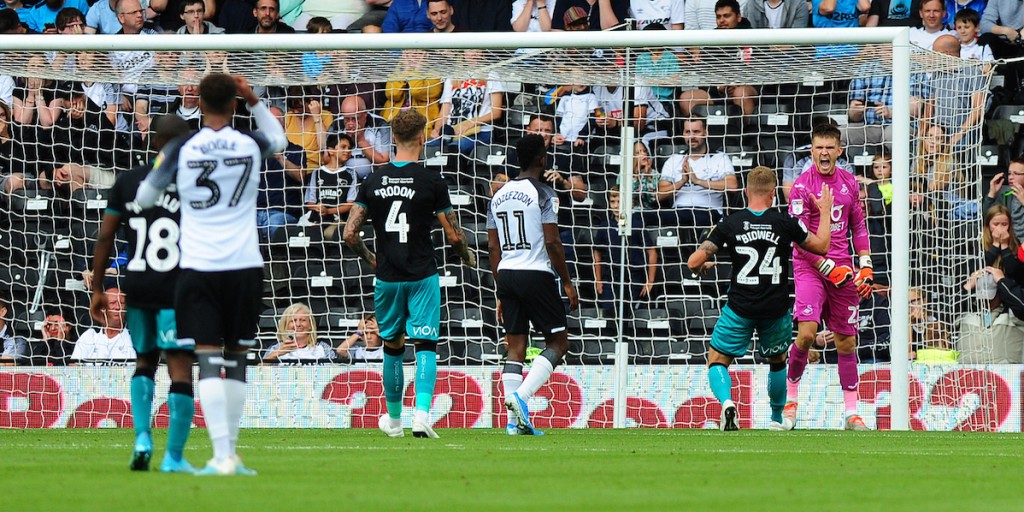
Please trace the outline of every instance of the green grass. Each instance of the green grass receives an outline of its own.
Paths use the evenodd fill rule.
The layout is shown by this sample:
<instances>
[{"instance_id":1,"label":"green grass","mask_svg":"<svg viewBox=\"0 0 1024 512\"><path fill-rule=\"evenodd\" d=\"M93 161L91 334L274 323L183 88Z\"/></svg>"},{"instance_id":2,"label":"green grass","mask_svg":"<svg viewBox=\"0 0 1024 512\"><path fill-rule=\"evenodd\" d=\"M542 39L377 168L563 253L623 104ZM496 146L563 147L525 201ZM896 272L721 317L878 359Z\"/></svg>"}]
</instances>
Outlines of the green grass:
<instances>
[{"instance_id":1,"label":"green grass","mask_svg":"<svg viewBox=\"0 0 1024 512\"><path fill-rule=\"evenodd\" d=\"M126 468L134 435L128 430L65 430L0 431L0 477L2 510L29 511L240 510L244 511L387 510L587 510L724 510L842 511L907 510L923 511L1024 510L1024 435L1010 434L954 433L858 433L815 431L784 433L745 431L727 435L717 431L649 430L553 430L541 438L508 438L499 430L439 430L440 440L386 438L375 430L243 430L239 450L248 465L261 473L256 477L211 478L131 472ZM197 466L210 456L206 430L194 430L186 456ZM158 447L166 434L156 431ZM163 449L158 449L153 462L157 465Z\"/></svg>"}]
</instances>

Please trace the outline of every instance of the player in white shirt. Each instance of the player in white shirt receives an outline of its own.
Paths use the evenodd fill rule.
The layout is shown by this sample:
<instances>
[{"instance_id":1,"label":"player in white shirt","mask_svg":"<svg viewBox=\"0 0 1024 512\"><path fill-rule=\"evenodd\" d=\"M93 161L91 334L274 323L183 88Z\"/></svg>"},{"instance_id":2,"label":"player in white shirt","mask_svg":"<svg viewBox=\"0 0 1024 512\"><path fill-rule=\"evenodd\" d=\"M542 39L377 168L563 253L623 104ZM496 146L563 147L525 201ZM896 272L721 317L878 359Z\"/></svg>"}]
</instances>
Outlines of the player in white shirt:
<instances>
[{"instance_id":1,"label":"player in white shirt","mask_svg":"<svg viewBox=\"0 0 1024 512\"><path fill-rule=\"evenodd\" d=\"M492 272L496 283L499 317L507 334L508 356L502 375L505 402L510 414L506 432L510 435L540 435L529 420L528 401L549 378L568 350L565 310L556 282L556 273L568 298L570 312L578 307L578 292L571 281L557 224L558 201L555 192L541 180L547 161L546 147L542 136L528 134L517 143L517 153L523 169L517 178L506 183L492 198L487 216L488 244ZM546 347L534 361L526 378L522 374L531 322L535 330L544 333Z\"/></svg>"},{"instance_id":2,"label":"player in white shirt","mask_svg":"<svg viewBox=\"0 0 1024 512\"><path fill-rule=\"evenodd\" d=\"M246 395L245 373L247 349L254 345L261 304L263 260L258 246L255 209L262 161L285 148L287 143L283 129L274 116L259 100L243 77L215 73L206 76L200 83L200 103L204 127L189 139L169 144L158 155L155 169L139 187L137 202L144 208L154 205L163 190L175 182L181 203L180 274L175 295L179 340L194 340L199 367L199 395L215 455L197 475L250 475L256 473L244 466L235 451ZM236 94L245 100L259 130L250 136L231 128Z\"/></svg>"},{"instance_id":3,"label":"player in white shirt","mask_svg":"<svg viewBox=\"0 0 1024 512\"><path fill-rule=\"evenodd\" d=\"M637 20L637 29L641 30L646 26L653 23L657 23L674 30L680 30L684 28L685 16L685 0L630 0L631 16Z\"/></svg>"}]
</instances>

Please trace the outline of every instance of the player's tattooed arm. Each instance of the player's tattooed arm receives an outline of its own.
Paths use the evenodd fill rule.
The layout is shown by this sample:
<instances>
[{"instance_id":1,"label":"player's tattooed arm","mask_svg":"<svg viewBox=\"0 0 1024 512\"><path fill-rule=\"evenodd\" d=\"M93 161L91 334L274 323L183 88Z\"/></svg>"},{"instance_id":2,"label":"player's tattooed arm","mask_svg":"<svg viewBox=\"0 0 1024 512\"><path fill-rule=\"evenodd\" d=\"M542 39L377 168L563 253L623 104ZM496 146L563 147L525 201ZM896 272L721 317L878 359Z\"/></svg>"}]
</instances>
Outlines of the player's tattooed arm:
<instances>
[{"instance_id":1,"label":"player's tattooed arm","mask_svg":"<svg viewBox=\"0 0 1024 512\"><path fill-rule=\"evenodd\" d=\"M695 252L690 255L687 263L690 270L695 273L701 275L710 267L715 264L709 261L719 249L717 245L709 240L705 240L698 248Z\"/></svg>"},{"instance_id":2,"label":"player's tattooed arm","mask_svg":"<svg viewBox=\"0 0 1024 512\"><path fill-rule=\"evenodd\" d=\"M444 228L450 244L457 252L464 263L470 267L476 267L476 260L475 256L469 248L465 234L459 223L457 214L454 210L450 210L438 216Z\"/></svg>"},{"instance_id":3,"label":"player's tattooed arm","mask_svg":"<svg viewBox=\"0 0 1024 512\"><path fill-rule=\"evenodd\" d=\"M376 258L374 253L369 250L359 233L366 220L366 208L359 204L354 204L351 210L343 232L343 238L347 245L361 258L368 263L372 268L376 269Z\"/></svg>"}]
</instances>

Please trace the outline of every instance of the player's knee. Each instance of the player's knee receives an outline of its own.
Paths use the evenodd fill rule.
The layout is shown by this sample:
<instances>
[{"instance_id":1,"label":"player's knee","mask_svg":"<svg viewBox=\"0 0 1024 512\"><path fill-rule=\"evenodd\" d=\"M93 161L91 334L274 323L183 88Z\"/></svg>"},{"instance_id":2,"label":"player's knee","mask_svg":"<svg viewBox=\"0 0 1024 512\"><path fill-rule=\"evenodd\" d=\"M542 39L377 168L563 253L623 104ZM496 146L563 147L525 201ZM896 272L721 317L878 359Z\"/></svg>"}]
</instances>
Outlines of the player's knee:
<instances>
[{"instance_id":1,"label":"player's knee","mask_svg":"<svg viewBox=\"0 0 1024 512\"><path fill-rule=\"evenodd\" d=\"M224 356L224 378L241 382L246 382L247 351L225 351Z\"/></svg>"},{"instance_id":2,"label":"player's knee","mask_svg":"<svg viewBox=\"0 0 1024 512\"><path fill-rule=\"evenodd\" d=\"M552 348L549 344L541 353L539 357L547 359L550 363L553 368L558 366L561 362L564 355L566 351L558 351Z\"/></svg>"},{"instance_id":3,"label":"player's knee","mask_svg":"<svg viewBox=\"0 0 1024 512\"><path fill-rule=\"evenodd\" d=\"M191 381L172 381L169 386L169 394L179 394L187 396L193 397L194 395L193 385Z\"/></svg>"},{"instance_id":4,"label":"player's knee","mask_svg":"<svg viewBox=\"0 0 1024 512\"><path fill-rule=\"evenodd\" d=\"M769 364L769 368L770 372L775 372L782 371L786 370L786 365L785 360L779 361L772 361L770 360Z\"/></svg>"},{"instance_id":5,"label":"player's knee","mask_svg":"<svg viewBox=\"0 0 1024 512\"><path fill-rule=\"evenodd\" d=\"M438 341L422 340L412 340L414 344L415 352L418 353L424 351L437 352Z\"/></svg>"},{"instance_id":6,"label":"player's knee","mask_svg":"<svg viewBox=\"0 0 1024 512\"><path fill-rule=\"evenodd\" d=\"M224 361L224 357L220 351L210 350L197 350L196 353L199 369L199 379L214 378L220 378Z\"/></svg>"},{"instance_id":7,"label":"player's knee","mask_svg":"<svg viewBox=\"0 0 1024 512\"><path fill-rule=\"evenodd\" d=\"M405 351L404 347L395 347L386 343L383 348L383 352L388 355L393 356L404 356Z\"/></svg>"},{"instance_id":8,"label":"player's knee","mask_svg":"<svg viewBox=\"0 0 1024 512\"><path fill-rule=\"evenodd\" d=\"M151 380L155 380L156 365L149 366L137 364L134 372L133 377L145 377ZM137 363L142 360L137 358Z\"/></svg>"}]
</instances>

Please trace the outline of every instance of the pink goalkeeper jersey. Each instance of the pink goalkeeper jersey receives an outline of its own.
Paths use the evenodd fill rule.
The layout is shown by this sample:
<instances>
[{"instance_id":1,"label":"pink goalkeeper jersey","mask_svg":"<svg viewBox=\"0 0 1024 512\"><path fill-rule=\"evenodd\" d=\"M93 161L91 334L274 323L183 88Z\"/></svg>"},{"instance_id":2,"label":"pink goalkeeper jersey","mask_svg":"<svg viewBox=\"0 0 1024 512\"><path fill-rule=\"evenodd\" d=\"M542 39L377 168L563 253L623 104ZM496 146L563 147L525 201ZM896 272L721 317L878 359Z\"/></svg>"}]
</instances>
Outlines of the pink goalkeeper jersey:
<instances>
[{"instance_id":1,"label":"pink goalkeeper jersey","mask_svg":"<svg viewBox=\"0 0 1024 512\"><path fill-rule=\"evenodd\" d=\"M859 198L859 185L852 173L838 170L828 177L819 173L815 165L800 175L796 180L791 190L789 210L791 215L801 221L811 234L816 232L819 222L819 213L814 200L820 196L822 185L827 184L833 191L834 203L831 215L831 243L826 257L830 258L840 265L852 265L853 259L849 246L849 236L852 232L854 250L858 251L870 249L863 208ZM821 257L794 245L794 269L814 269L814 263Z\"/></svg>"}]
</instances>

